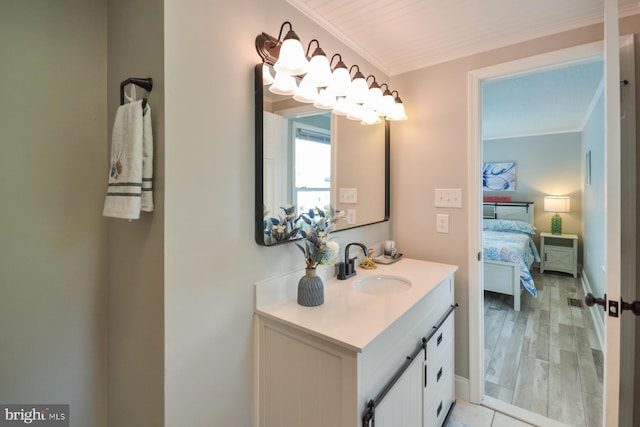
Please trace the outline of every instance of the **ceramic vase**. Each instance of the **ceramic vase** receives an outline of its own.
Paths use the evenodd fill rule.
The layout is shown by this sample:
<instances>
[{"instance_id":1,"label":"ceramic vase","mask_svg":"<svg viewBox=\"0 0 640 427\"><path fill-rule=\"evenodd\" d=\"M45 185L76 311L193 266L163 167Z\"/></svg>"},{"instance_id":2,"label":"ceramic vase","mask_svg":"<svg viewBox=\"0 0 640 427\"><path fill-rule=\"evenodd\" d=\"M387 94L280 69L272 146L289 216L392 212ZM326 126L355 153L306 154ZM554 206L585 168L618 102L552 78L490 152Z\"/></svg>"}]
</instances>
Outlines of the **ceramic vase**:
<instances>
[{"instance_id":1,"label":"ceramic vase","mask_svg":"<svg viewBox=\"0 0 640 427\"><path fill-rule=\"evenodd\" d=\"M316 275L316 268L307 268L305 271L305 275L299 280L298 287L298 304L310 307L318 306L324 303L324 288L322 279Z\"/></svg>"}]
</instances>

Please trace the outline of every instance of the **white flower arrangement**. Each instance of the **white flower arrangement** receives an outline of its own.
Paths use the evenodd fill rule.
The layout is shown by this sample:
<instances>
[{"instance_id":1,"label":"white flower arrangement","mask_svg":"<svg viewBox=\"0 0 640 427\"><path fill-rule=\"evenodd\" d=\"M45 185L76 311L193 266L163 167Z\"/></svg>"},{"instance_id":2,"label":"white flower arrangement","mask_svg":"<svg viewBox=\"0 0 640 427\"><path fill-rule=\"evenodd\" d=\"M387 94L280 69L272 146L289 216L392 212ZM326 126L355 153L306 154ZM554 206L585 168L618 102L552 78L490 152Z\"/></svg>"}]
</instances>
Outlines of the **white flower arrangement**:
<instances>
[{"instance_id":1,"label":"white flower arrangement","mask_svg":"<svg viewBox=\"0 0 640 427\"><path fill-rule=\"evenodd\" d=\"M335 211L331 206L327 212L316 207L300 215L300 224L299 235L304 239L304 243L295 242L305 256L306 268L310 269L315 268L319 265L334 265L337 260L339 249L339 244L333 241L330 236L330 232L335 228L335 224L345 216L340 212Z\"/></svg>"}]
</instances>

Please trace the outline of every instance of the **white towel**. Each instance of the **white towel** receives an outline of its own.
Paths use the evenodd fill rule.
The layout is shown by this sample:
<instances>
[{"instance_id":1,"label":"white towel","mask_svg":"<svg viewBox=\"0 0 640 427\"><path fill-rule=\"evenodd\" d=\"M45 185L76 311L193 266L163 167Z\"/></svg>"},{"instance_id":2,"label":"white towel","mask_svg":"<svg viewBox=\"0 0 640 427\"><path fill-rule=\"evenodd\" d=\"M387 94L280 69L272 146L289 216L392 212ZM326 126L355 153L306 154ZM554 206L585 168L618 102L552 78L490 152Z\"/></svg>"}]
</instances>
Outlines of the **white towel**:
<instances>
[{"instance_id":1,"label":"white towel","mask_svg":"<svg viewBox=\"0 0 640 427\"><path fill-rule=\"evenodd\" d=\"M112 134L111 161L109 172L109 183L103 212L104 216L127 219L138 219L141 211L153 211L152 188L151 184L152 172L153 144L151 131L150 108L148 103L143 113L142 101L135 101L120 106L117 111Z\"/></svg>"},{"instance_id":2,"label":"white towel","mask_svg":"<svg viewBox=\"0 0 640 427\"><path fill-rule=\"evenodd\" d=\"M143 117L143 142L142 165L142 185L141 206L141 210L147 212L152 212L154 209L153 196L153 187L152 183L153 173L153 142L151 120L151 109L149 104L147 103L144 110Z\"/></svg>"}]
</instances>

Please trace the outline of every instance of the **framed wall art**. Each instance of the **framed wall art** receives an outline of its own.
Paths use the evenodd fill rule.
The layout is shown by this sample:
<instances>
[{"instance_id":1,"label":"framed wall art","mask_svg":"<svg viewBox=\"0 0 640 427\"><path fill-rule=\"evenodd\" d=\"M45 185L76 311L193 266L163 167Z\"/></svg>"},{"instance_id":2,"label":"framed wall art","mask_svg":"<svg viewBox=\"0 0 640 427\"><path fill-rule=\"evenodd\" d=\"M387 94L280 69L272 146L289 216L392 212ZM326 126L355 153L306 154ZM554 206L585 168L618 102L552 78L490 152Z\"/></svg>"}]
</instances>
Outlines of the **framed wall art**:
<instances>
[{"instance_id":1,"label":"framed wall art","mask_svg":"<svg viewBox=\"0 0 640 427\"><path fill-rule=\"evenodd\" d=\"M483 174L482 179L484 191L515 191L516 187L516 162L488 162L483 164Z\"/></svg>"}]
</instances>

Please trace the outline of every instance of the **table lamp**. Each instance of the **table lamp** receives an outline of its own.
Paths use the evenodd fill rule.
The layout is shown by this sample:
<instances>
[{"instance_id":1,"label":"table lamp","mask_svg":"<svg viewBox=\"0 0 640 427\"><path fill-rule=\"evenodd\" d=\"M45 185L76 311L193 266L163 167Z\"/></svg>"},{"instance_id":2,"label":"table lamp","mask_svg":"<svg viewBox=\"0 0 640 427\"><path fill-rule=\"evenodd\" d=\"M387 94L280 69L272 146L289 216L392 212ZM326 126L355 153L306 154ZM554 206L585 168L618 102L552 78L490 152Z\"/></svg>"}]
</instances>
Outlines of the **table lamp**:
<instances>
[{"instance_id":1,"label":"table lamp","mask_svg":"<svg viewBox=\"0 0 640 427\"><path fill-rule=\"evenodd\" d=\"M557 235L562 234L562 219L558 213L566 213L570 211L570 198L566 196L544 196L544 211L549 212L555 212L551 219L551 233Z\"/></svg>"}]
</instances>

